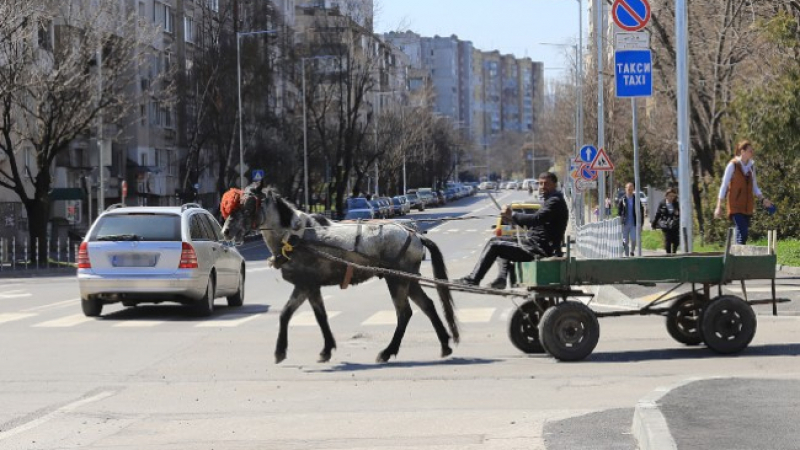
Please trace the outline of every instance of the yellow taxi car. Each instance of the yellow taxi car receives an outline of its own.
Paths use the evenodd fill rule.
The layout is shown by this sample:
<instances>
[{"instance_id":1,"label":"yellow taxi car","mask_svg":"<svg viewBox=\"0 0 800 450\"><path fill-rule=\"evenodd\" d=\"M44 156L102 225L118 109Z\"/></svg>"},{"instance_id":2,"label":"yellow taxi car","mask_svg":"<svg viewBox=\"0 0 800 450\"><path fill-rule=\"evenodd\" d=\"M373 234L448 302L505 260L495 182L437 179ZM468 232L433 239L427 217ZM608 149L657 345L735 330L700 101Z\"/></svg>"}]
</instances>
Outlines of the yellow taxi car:
<instances>
[{"instance_id":1,"label":"yellow taxi car","mask_svg":"<svg viewBox=\"0 0 800 450\"><path fill-rule=\"evenodd\" d=\"M516 232L523 234L525 233L525 228L516 226L511 224L503 224L501 215L498 213L497 223L491 228L494 230L495 236L514 236ZM510 205L513 212L518 213L532 214L539 210L542 205L539 203L533 203L528 202L524 203L513 203Z\"/></svg>"}]
</instances>

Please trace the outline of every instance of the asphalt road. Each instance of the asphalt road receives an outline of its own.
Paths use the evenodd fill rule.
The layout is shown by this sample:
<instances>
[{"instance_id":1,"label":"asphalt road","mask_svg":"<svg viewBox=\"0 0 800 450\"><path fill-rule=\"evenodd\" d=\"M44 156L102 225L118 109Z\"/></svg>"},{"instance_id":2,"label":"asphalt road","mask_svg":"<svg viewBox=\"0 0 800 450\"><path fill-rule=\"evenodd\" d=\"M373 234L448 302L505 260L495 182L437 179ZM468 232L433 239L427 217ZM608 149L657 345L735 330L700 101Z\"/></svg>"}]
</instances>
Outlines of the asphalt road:
<instances>
[{"instance_id":1,"label":"asphalt road","mask_svg":"<svg viewBox=\"0 0 800 450\"><path fill-rule=\"evenodd\" d=\"M788 395L780 411L789 418L797 412L789 402L795 391L785 383L798 382L800 345L799 317L759 315L758 331L751 346L740 355L718 356L703 347L685 347L670 339L659 316L602 319L600 344L586 361L562 364L545 355L522 355L507 339L507 321L518 300L495 296L455 293L463 339L451 356L442 360L431 324L421 313L413 316L398 356L387 364L374 363L376 354L389 342L394 329L394 313L384 281L376 280L346 289L324 288L323 293L338 347L329 363L316 363L323 341L307 304L292 319L287 360L277 366L273 359L279 313L292 288L265 261L265 250L255 243L241 249L248 257L247 297L243 309L227 308L221 298L212 318L192 318L183 307L168 304L130 308L107 306L101 319L86 319L80 312L76 281L70 277L0 280L0 449L153 449L157 450L232 449L635 449L632 422L639 401L655 392L668 393L659 399L668 425L708 443L746 419L761 431L751 436L769 448L771 425L790 426L789 420L770 422L775 417L741 412L744 403L758 410L769 405L769 392ZM481 217L470 220L427 222L428 234L443 249L452 279L465 275L473 266L494 222L495 207L484 195L411 217ZM717 402L719 410L697 408L698 398L718 395L710 384L674 399L667 394L692 388L694 380L724 379L737 378L724 395L737 398L737 403ZM677 422L670 414L673 403L677 411L704 413L717 419L701 421L690 415ZM500 202L527 197L527 192L500 192ZM766 378L764 389L752 388ZM427 260L422 273L431 273Z\"/></svg>"}]
</instances>

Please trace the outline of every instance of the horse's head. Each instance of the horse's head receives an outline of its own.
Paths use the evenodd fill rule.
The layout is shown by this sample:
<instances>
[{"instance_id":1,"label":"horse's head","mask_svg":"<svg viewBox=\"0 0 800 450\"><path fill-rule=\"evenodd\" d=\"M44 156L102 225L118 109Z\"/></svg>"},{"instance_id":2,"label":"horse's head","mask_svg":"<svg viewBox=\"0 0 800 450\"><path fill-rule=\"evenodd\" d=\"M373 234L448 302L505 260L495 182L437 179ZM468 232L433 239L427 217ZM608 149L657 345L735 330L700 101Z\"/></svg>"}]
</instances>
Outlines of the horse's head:
<instances>
[{"instance_id":1,"label":"horse's head","mask_svg":"<svg viewBox=\"0 0 800 450\"><path fill-rule=\"evenodd\" d=\"M231 189L223 195L220 208L225 221L222 231L224 238L238 243L242 242L248 231L261 229L278 231L290 227L294 221L295 213L294 209L272 189L265 189L261 183L254 183L243 190Z\"/></svg>"},{"instance_id":2,"label":"horse's head","mask_svg":"<svg viewBox=\"0 0 800 450\"><path fill-rule=\"evenodd\" d=\"M220 206L220 211L225 221L222 232L225 239L241 243L248 232L259 227L260 219L260 210L263 199L263 193L261 193L261 186L251 185L242 190L234 188L230 189L223 195Z\"/></svg>"}]
</instances>

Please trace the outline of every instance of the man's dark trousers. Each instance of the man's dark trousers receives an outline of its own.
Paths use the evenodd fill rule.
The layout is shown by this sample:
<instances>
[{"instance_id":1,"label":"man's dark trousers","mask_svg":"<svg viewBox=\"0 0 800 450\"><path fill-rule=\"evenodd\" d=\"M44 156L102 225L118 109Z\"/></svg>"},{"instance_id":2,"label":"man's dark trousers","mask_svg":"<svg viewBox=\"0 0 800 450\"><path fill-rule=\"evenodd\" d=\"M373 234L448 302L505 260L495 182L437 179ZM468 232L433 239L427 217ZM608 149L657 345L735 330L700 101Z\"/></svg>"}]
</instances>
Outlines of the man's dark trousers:
<instances>
[{"instance_id":1,"label":"man's dark trousers","mask_svg":"<svg viewBox=\"0 0 800 450\"><path fill-rule=\"evenodd\" d=\"M514 236L492 237L485 247L479 259L479 264L468 277L478 282L483 278L492 266L496 259L500 258L498 278L507 279L510 265L506 260L517 262L527 262L532 261L538 256L544 256L545 253L535 248L526 247L519 244Z\"/></svg>"}]
</instances>

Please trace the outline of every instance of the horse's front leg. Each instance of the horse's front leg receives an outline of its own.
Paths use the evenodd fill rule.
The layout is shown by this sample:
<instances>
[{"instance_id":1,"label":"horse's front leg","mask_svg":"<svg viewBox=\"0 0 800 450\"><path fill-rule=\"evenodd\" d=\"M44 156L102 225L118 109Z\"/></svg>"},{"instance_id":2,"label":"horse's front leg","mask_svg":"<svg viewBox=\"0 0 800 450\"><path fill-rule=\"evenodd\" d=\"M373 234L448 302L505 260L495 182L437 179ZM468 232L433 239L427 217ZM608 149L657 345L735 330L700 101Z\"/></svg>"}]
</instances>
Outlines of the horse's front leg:
<instances>
[{"instance_id":1,"label":"horse's front leg","mask_svg":"<svg viewBox=\"0 0 800 450\"><path fill-rule=\"evenodd\" d=\"M336 343L330 328L324 303L319 287L317 287L311 291L309 297L309 301L314 312L316 320L322 332L324 340L324 347L320 354L320 358L317 362L327 362L330 360L332 350L336 348Z\"/></svg>"},{"instance_id":2,"label":"horse's front leg","mask_svg":"<svg viewBox=\"0 0 800 450\"><path fill-rule=\"evenodd\" d=\"M286 351L288 344L288 328L289 322L294 313L309 296L307 290L295 286L290 298L284 307L280 315L279 334L276 345L275 356L275 360L276 364L282 362L286 357Z\"/></svg>"},{"instance_id":3,"label":"horse's front leg","mask_svg":"<svg viewBox=\"0 0 800 450\"><path fill-rule=\"evenodd\" d=\"M388 346L380 353L376 359L377 362L388 362L391 357L397 355L408 324L413 313L408 301L409 289L409 282L405 280L399 280L387 277L386 281L390 291L395 308L397 317L397 325L392 339Z\"/></svg>"}]
</instances>

